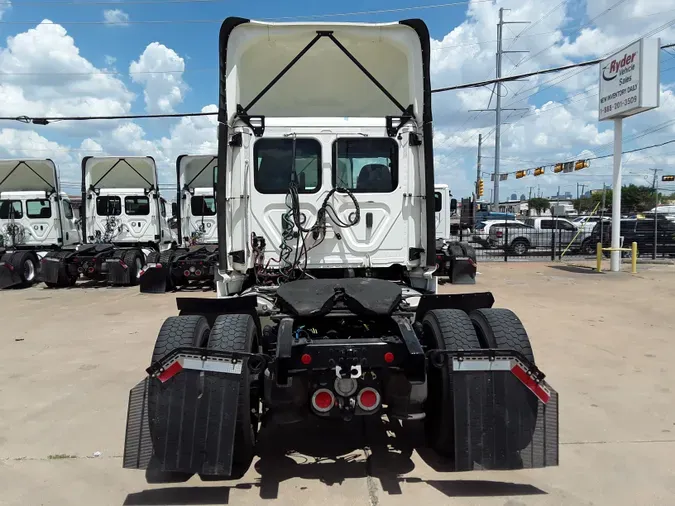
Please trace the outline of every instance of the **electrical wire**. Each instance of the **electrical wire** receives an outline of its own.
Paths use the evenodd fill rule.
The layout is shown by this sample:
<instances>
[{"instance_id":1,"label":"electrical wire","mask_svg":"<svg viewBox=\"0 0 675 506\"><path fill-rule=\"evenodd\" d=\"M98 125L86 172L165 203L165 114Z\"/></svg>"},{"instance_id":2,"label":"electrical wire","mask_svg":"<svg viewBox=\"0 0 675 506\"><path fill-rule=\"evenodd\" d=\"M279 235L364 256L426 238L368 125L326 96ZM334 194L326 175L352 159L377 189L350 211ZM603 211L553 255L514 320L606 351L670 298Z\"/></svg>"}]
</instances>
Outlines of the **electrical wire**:
<instances>
[{"instance_id":1,"label":"electrical wire","mask_svg":"<svg viewBox=\"0 0 675 506\"><path fill-rule=\"evenodd\" d=\"M470 0L428 5L419 5L385 9L321 14L312 15L288 16L269 18L260 18L260 21L310 20L315 19L325 19L343 17L371 15L397 13L418 10L423 10L444 8L479 3L485 3L492 2L492 0ZM195 19L191 20L186 19L166 20L128 20L116 22L109 22L104 20L70 21L62 21L54 22L54 24L65 25L99 25L103 24L112 25L166 24L200 24L223 23L223 18L216 19L203 19L199 20ZM20 24L39 25L42 21L0 21L0 24Z\"/></svg>"}]
</instances>

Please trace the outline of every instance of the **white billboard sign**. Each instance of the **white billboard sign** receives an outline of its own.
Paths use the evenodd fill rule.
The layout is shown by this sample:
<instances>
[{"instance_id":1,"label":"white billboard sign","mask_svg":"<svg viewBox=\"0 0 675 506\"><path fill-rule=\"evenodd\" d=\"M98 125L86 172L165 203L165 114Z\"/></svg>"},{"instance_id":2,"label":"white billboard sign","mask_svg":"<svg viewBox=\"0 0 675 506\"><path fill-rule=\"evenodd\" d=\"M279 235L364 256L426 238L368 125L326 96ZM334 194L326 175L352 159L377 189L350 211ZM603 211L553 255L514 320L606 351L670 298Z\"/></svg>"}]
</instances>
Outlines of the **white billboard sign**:
<instances>
[{"instance_id":1,"label":"white billboard sign","mask_svg":"<svg viewBox=\"0 0 675 506\"><path fill-rule=\"evenodd\" d=\"M599 82L599 117L600 121L630 116L659 106L659 61L660 39L642 39L632 44L604 60L600 63Z\"/></svg>"}]
</instances>

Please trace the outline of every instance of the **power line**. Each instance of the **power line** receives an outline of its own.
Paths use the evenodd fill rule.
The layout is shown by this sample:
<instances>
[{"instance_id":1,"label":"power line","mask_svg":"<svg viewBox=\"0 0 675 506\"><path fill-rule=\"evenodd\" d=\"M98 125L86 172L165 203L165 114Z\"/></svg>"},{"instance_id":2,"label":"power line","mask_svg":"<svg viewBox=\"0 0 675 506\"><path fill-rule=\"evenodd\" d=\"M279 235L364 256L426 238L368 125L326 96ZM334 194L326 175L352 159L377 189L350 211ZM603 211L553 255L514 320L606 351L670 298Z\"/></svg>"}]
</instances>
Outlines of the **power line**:
<instances>
[{"instance_id":1,"label":"power line","mask_svg":"<svg viewBox=\"0 0 675 506\"><path fill-rule=\"evenodd\" d=\"M260 21L269 21L325 19L330 18L356 16L395 13L406 12L416 10L425 10L467 5L471 3L483 3L492 2L492 0L473 0L473 2L469 1L460 1L448 3L412 6L396 8L362 11L296 16L287 16L272 18L261 18ZM144 24L188 24L223 23L223 18L213 19L191 20L187 19L167 20L129 20L114 22L109 22L104 20L72 21L64 21L52 22L53 24L66 25L97 25L106 24L113 25L117 24L121 25ZM38 25L42 23L41 21L0 21L0 24L21 24Z\"/></svg>"}]
</instances>

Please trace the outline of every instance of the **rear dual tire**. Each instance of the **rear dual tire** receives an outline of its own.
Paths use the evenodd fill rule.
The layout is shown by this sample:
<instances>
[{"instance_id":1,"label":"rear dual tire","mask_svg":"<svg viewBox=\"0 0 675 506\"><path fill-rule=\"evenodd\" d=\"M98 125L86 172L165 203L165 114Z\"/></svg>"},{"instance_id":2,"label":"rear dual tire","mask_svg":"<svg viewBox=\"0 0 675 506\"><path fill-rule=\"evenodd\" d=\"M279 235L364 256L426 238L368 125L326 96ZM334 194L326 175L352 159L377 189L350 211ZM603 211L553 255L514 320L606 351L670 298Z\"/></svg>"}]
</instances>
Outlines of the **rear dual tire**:
<instances>
[{"instance_id":1,"label":"rear dual tire","mask_svg":"<svg viewBox=\"0 0 675 506\"><path fill-rule=\"evenodd\" d=\"M426 348L442 350L501 349L517 351L534 365L534 356L528 336L521 322L513 312L507 309L488 308L476 310L468 315L464 311L453 309L442 309L429 311L423 318L423 332ZM450 361L446 361L440 368L430 367L428 371L428 394L425 406L425 432L429 447L444 457L454 457L455 416L453 394L453 373ZM527 390L518 389L509 393L511 402L505 405L503 425L506 430L505 448L521 450L530 444L536 423L537 398ZM495 396L507 397L502 384L495 387ZM516 407L526 405L533 416L523 418L523 412Z\"/></svg>"},{"instance_id":2,"label":"rear dual tire","mask_svg":"<svg viewBox=\"0 0 675 506\"><path fill-rule=\"evenodd\" d=\"M210 330L206 317L199 315L185 315L170 317L163 324L156 341L151 360L154 363L170 352L181 347L206 347L211 350L256 352L258 344L257 327L253 318L249 315L220 315ZM231 475L199 475L205 481L240 479L249 469L254 456L258 422L258 397L252 394L250 373L246 367L243 367L238 402ZM151 483L185 482L194 474L188 473L162 470L161 462L153 455L146 471L146 482ZM162 420L157 415L157 407L151 402L153 396L149 396L148 413L150 433L154 444L161 444L162 436L166 429L169 420ZM220 424L215 423L207 425L215 429ZM180 375L170 381L182 381Z\"/></svg>"},{"instance_id":3,"label":"rear dual tire","mask_svg":"<svg viewBox=\"0 0 675 506\"><path fill-rule=\"evenodd\" d=\"M36 281L39 265L37 256L31 251L17 251L13 253L6 253L2 256L1 260L9 263L12 267L14 271L18 273L20 281L18 286L23 287L28 287L35 283Z\"/></svg>"}]
</instances>

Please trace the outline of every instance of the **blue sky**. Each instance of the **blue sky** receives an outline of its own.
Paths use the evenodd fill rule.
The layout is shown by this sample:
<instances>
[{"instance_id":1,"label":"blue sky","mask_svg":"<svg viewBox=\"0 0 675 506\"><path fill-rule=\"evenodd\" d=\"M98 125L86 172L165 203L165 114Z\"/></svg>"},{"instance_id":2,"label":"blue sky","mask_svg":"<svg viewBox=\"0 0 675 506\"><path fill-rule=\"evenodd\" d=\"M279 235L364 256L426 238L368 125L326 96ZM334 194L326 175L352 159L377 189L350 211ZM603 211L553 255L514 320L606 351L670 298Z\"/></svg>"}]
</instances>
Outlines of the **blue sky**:
<instances>
[{"instance_id":1,"label":"blue sky","mask_svg":"<svg viewBox=\"0 0 675 506\"><path fill-rule=\"evenodd\" d=\"M339 4L304 1L213 2L138 4L123 0L106 4L85 1L77 5L37 0L24 4L15 0L0 18L0 93L10 99L0 104L0 115L78 115L159 112L150 108L179 112L197 111L217 101L218 32L221 19L234 15L257 19L295 18L365 11L407 9L399 12L318 18L343 21L393 21L413 17L423 17L432 35L432 85L436 87L493 78L497 14L499 7L507 7L506 20L531 21L531 25L507 25L504 30L504 47L515 50L530 50L529 54L512 54L504 57L503 74L515 74L603 56L640 36L656 30L663 43L675 41L673 29L662 24L675 18L675 0L565 0L552 2L541 0L475 0L451 7L441 0L344 1ZM560 160L611 153L611 124L597 122L597 67L583 70L510 83L503 89L503 105L528 109L504 114L501 170L510 172ZM87 152L150 154L157 158L162 176L167 180L177 153L214 150L215 128L208 120L144 120L103 124L61 123L43 127L0 121L0 156L50 156L58 160L68 178L74 179L79 160ZM491 173L494 162L494 114L468 111L488 107L491 89L478 89L434 95L436 179L449 184L457 196L469 194L473 185L478 133L485 138L483 170ZM675 75L675 54L662 53L662 107L625 121L625 150L673 138L675 103L670 88ZM583 174L510 179L502 184L502 195L526 193L529 186L538 185L547 193L572 190L578 181L596 187L610 181L611 159L595 164ZM665 148L630 157L626 163L627 182L642 182L652 165L669 167L675 160L675 150ZM129 75L131 61L150 71L167 68L184 70L164 77L160 74ZM103 25L104 10L121 10L129 25ZM36 23L44 19L63 24L65 31L36 29ZM91 77L54 75L61 71L92 73ZM182 20L213 20L205 23L177 23ZM15 36L13 49L7 46L7 38ZM137 23L160 20L170 23ZM486 188L491 187L487 173Z\"/></svg>"}]
</instances>

